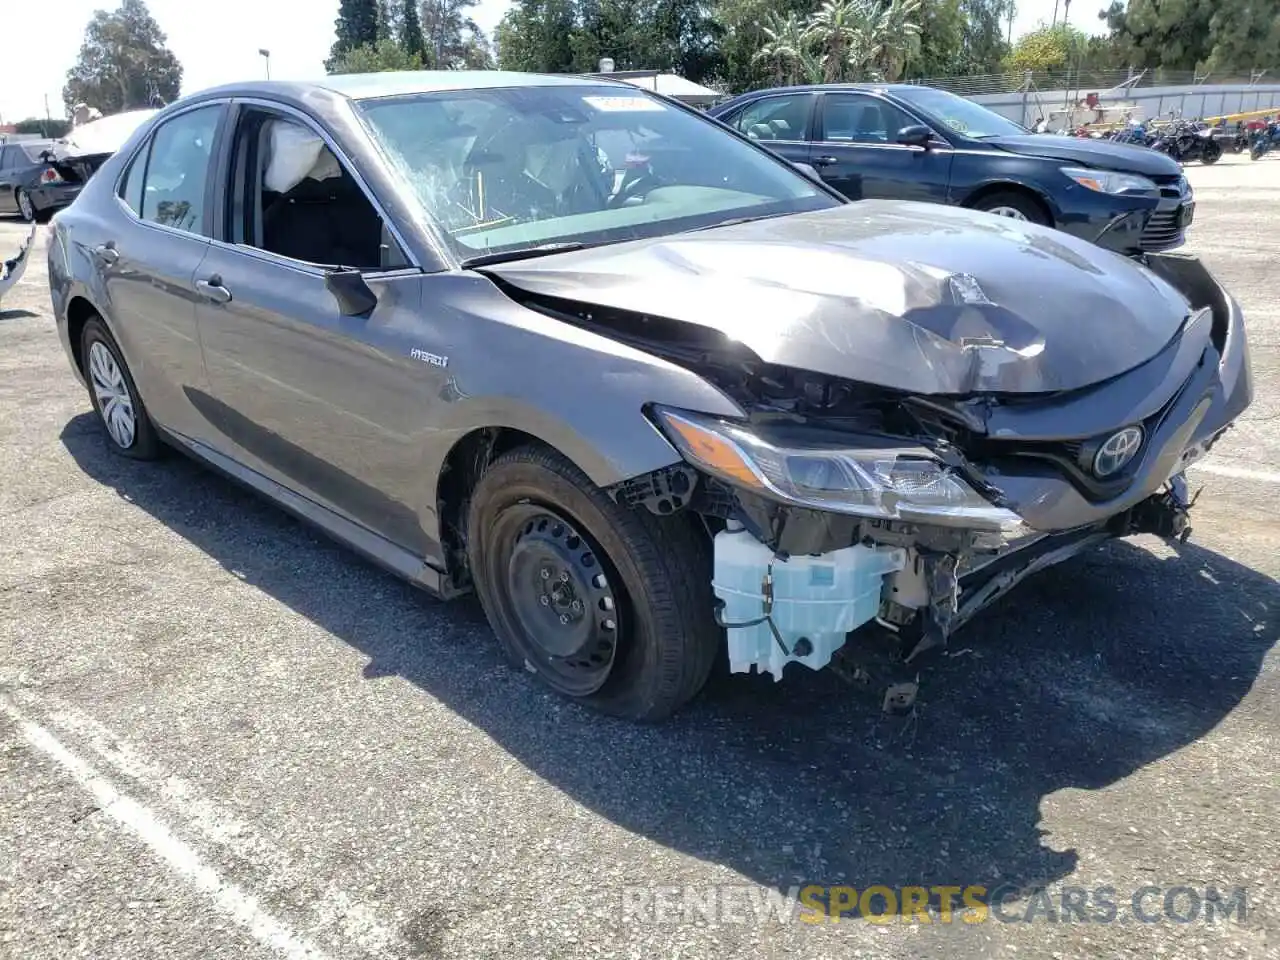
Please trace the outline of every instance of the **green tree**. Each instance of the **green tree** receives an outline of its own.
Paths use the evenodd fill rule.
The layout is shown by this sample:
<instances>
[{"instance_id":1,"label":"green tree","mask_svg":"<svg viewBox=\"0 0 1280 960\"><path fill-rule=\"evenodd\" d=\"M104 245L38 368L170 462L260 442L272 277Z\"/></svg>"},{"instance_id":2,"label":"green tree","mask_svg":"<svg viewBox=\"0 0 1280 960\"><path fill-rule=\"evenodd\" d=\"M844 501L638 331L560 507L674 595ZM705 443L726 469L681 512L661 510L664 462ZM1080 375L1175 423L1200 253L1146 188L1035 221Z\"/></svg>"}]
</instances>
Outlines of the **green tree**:
<instances>
[{"instance_id":1,"label":"green tree","mask_svg":"<svg viewBox=\"0 0 1280 960\"><path fill-rule=\"evenodd\" d=\"M71 127L71 121L63 119L45 119L32 117L21 120L14 124L15 132L19 134L37 135L46 138L56 139L66 136Z\"/></svg>"},{"instance_id":2,"label":"green tree","mask_svg":"<svg viewBox=\"0 0 1280 960\"><path fill-rule=\"evenodd\" d=\"M875 72L888 81L896 81L902 78L908 62L919 56L921 48L921 27L919 21L922 0L890 0L878 10L872 29L878 52L871 62Z\"/></svg>"},{"instance_id":3,"label":"green tree","mask_svg":"<svg viewBox=\"0 0 1280 960\"><path fill-rule=\"evenodd\" d=\"M329 74L365 73L421 70L425 66L420 56L408 52L395 40L389 37L379 40L373 44L365 44L341 53L327 65Z\"/></svg>"},{"instance_id":4,"label":"green tree","mask_svg":"<svg viewBox=\"0 0 1280 960\"><path fill-rule=\"evenodd\" d=\"M1124 30L1136 66L1190 71L1209 59L1212 49L1212 19L1218 0L1130 0L1124 15ZM1272 18L1276 16L1273 3Z\"/></svg>"},{"instance_id":5,"label":"green tree","mask_svg":"<svg viewBox=\"0 0 1280 960\"><path fill-rule=\"evenodd\" d=\"M420 9L420 19L426 47L426 59L443 69L486 69L494 66L489 41L471 16L471 11L478 5L478 0L423 0Z\"/></svg>"},{"instance_id":6,"label":"green tree","mask_svg":"<svg viewBox=\"0 0 1280 960\"><path fill-rule=\"evenodd\" d=\"M424 36L418 6L418 0L400 0L400 14L398 28L398 36L400 44L409 55L424 59L425 49Z\"/></svg>"},{"instance_id":7,"label":"green tree","mask_svg":"<svg viewBox=\"0 0 1280 960\"><path fill-rule=\"evenodd\" d=\"M534 72L570 72L574 67L575 55L573 42L577 29L573 0L517 0L495 30L498 64L503 69Z\"/></svg>"},{"instance_id":8,"label":"green tree","mask_svg":"<svg viewBox=\"0 0 1280 960\"><path fill-rule=\"evenodd\" d=\"M1015 9L1013 0L961 0L960 10L964 23L962 57L959 73L991 73L999 71L1002 61L1009 51L1007 39L1007 24Z\"/></svg>"},{"instance_id":9,"label":"green tree","mask_svg":"<svg viewBox=\"0 0 1280 960\"><path fill-rule=\"evenodd\" d=\"M1065 67L1072 52L1087 47L1087 37L1076 28L1060 24L1056 26L1044 26L1019 38L1005 60L1005 67L1011 71L1046 71Z\"/></svg>"},{"instance_id":10,"label":"green tree","mask_svg":"<svg viewBox=\"0 0 1280 960\"><path fill-rule=\"evenodd\" d=\"M326 69L331 73L338 72L333 68L341 56L347 52L363 46L374 46L378 43L379 9L377 0L340 0L338 17L335 22L336 38L331 50L330 60L326 62Z\"/></svg>"},{"instance_id":11,"label":"green tree","mask_svg":"<svg viewBox=\"0 0 1280 960\"><path fill-rule=\"evenodd\" d=\"M758 62L769 65L772 83L792 85L821 76L821 66L809 49L806 27L797 13L791 10L786 14L770 13L768 22L763 28L764 41L753 58Z\"/></svg>"},{"instance_id":12,"label":"green tree","mask_svg":"<svg viewBox=\"0 0 1280 960\"><path fill-rule=\"evenodd\" d=\"M963 72L966 23L961 8L961 0L925 0L919 11L920 39L919 50L907 66L906 75L917 78L944 77Z\"/></svg>"},{"instance_id":13,"label":"green tree","mask_svg":"<svg viewBox=\"0 0 1280 960\"><path fill-rule=\"evenodd\" d=\"M150 14L144 0L123 0L115 11L97 11L89 21L77 61L68 73L62 97L69 112L76 103L83 102L107 115L125 110L162 105L176 99L180 92L182 68L175 56L166 47L166 37Z\"/></svg>"}]
</instances>

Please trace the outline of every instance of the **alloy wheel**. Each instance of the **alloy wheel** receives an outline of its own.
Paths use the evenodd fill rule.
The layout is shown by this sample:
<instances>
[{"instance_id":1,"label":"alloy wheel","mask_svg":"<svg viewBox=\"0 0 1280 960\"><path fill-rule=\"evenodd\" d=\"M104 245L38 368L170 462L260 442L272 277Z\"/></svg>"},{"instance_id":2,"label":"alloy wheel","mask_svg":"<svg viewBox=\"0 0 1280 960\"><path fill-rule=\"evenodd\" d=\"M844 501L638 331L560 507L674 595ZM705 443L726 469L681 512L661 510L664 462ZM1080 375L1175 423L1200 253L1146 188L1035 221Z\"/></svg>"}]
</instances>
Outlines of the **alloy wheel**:
<instances>
[{"instance_id":1,"label":"alloy wheel","mask_svg":"<svg viewBox=\"0 0 1280 960\"><path fill-rule=\"evenodd\" d=\"M34 220L36 215L35 209L29 194L24 190L19 190L17 194L17 198L20 215L26 221L30 222Z\"/></svg>"},{"instance_id":2,"label":"alloy wheel","mask_svg":"<svg viewBox=\"0 0 1280 960\"><path fill-rule=\"evenodd\" d=\"M999 216L1022 221L1028 221L1026 214L1014 207L1005 205L999 205L987 209L986 212Z\"/></svg>"}]
</instances>

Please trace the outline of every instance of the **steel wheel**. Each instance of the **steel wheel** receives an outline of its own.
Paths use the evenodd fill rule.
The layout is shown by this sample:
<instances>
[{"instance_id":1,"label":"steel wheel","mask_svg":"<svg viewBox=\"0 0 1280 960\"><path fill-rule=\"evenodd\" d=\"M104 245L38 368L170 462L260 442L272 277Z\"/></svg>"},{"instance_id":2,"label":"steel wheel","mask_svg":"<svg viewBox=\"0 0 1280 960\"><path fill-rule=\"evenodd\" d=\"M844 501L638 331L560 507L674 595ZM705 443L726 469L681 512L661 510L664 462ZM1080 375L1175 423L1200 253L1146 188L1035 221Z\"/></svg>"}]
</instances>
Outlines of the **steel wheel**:
<instances>
[{"instance_id":1,"label":"steel wheel","mask_svg":"<svg viewBox=\"0 0 1280 960\"><path fill-rule=\"evenodd\" d=\"M513 448L488 464L472 489L465 526L468 568L486 615L508 660L560 694L610 714L642 721L662 720L698 693L708 676L723 639L713 617L710 539L683 516L661 516L620 504L562 456L538 444Z\"/></svg>"},{"instance_id":2,"label":"steel wheel","mask_svg":"<svg viewBox=\"0 0 1280 960\"><path fill-rule=\"evenodd\" d=\"M89 353L89 370L92 387L97 398L101 417L111 437L120 448L127 450L135 443L137 429L137 419L130 394L122 372L114 357L104 343L97 341L91 345Z\"/></svg>"},{"instance_id":3,"label":"steel wheel","mask_svg":"<svg viewBox=\"0 0 1280 960\"><path fill-rule=\"evenodd\" d=\"M24 189L17 189L16 197L19 213L22 219L27 222L33 222L36 218L36 210L28 192Z\"/></svg>"},{"instance_id":4,"label":"steel wheel","mask_svg":"<svg viewBox=\"0 0 1280 960\"><path fill-rule=\"evenodd\" d=\"M544 679L558 691L579 698L597 692L608 679L621 638L617 601L599 548L556 512L530 503L513 506L498 517L497 541L511 543L506 565L505 602L518 626L516 640L527 659L539 665Z\"/></svg>"}]
</instances>

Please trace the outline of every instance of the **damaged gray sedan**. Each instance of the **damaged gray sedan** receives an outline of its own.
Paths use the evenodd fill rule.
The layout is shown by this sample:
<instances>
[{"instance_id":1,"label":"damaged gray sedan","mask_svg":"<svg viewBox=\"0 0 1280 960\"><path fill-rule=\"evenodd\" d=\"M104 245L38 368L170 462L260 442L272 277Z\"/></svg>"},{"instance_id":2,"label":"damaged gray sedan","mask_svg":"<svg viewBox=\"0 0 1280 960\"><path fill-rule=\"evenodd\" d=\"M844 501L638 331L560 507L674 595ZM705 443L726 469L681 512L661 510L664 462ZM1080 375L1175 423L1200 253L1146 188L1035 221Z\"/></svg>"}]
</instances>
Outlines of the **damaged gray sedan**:
<instances>
[{"instance_id":1,"label":"damaged gray sedan","mask_svg":"<svg viewBox=\"0 0 1280 960\"><path fill-rule=\"evenodd\" d=\"M117 453L150 460L168 444L217 467L419 586L445 598L474 590L510 660L564 695L632 719L661 719L698 694L722 650L734 672L834 667L884 683L891 706L956 630L1028 575L1108 539L1138 533L1186 536L1189 505L1184 473L1249 405L1253 391L1240 308L1195 258L1153 254L1139 264L1051 229L951 207L881 201L851 202L705 116L622 83L582 78L452 72L331 77L317 84L255 83L206 91L163 110L91 179L75 205L55 218L48 266L63 344Z\"/></svg>"}]
</instances>

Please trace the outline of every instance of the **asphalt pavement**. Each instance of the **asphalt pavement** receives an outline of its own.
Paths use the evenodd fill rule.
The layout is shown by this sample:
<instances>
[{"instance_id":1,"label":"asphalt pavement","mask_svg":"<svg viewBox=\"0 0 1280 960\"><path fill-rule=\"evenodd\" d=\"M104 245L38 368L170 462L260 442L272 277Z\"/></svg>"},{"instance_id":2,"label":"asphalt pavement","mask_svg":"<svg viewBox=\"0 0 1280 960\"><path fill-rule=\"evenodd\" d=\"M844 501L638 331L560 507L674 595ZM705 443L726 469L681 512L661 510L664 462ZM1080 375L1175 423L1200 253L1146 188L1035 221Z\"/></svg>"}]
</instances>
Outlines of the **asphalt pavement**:
<instances>
[{"instance_id":1,"label":"asphalt pavement","mask_svg":"<svg viewBox=\"0 0 1280 960\"><path fill-rule=\"evenodd\" d=\"M475 602L436 603L234 485L179 457L142 465L112 456L60 349L50 313L43 247L0 311L0 957L28 960L314 957L918 958L1280 957L1280 763L1280 627L1280 159L1226 158L1213 168L1188 168L1200 202L1190 244L1240 299L1250 326L1258 401L1192 478L1203 489L1185 545L1143 537L1116 543L1034 579L955 638L952 657L926 678L913 722L882 718L874 703L829 674L717 678L697 702L667 725L638 728L566 704L505 665ZM877 884L867 916L822 921L812 904L855 901ZM874 916L919 884L931 905L903 916ZM0 255L17 246L22 226L0 220ZM982 908L947 915L942 904L972 894Z\"/></svg>"}]
</instances>

